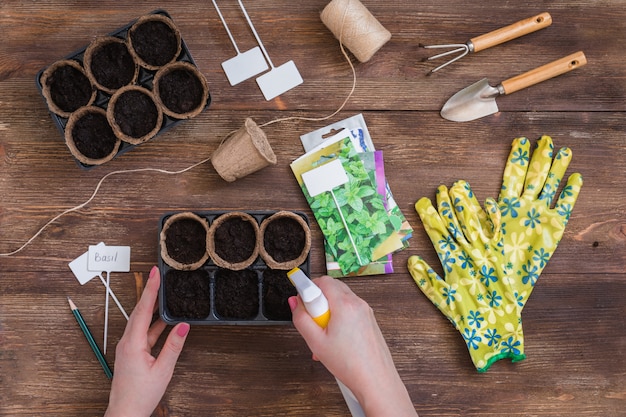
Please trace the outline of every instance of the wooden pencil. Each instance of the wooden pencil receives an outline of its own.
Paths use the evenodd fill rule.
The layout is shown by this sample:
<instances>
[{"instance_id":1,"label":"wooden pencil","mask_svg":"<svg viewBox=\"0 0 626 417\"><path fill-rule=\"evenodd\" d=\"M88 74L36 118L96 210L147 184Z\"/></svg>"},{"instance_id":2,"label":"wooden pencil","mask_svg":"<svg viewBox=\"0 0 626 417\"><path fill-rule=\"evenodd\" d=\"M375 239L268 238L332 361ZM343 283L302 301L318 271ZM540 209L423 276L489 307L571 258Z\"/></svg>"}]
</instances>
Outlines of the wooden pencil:
<instances>
[{"instance_id":1,"label":"wooden pencil","mask_svg":"<svg viewBox=\"0 0 626 417\"><path fill-rule=\"evenodd\" d=\"M79 310L68 296L68 301L72 312L76 319L83 333L101 365L107 377L111 379L113 375L111 369L107 363L105 358L93 337Z\"/></svg>"}]
</instances>

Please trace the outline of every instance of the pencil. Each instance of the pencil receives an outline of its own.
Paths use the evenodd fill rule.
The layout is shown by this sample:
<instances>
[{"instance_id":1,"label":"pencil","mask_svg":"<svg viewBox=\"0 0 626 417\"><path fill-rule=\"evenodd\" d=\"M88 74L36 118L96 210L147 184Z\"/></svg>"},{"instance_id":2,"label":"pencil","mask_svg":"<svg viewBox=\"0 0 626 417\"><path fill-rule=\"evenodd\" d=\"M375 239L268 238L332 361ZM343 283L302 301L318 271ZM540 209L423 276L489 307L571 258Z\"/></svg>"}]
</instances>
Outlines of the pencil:
<instances>
[{"instance_id":1,"label":"pencil","mask_svg":"<svg viewBox=\"0 0 626 417\"><path fill-rule=\"evenodd\" d=\"M104 356L100 350L93 337L79 310L68 296L68 301L72 312L76 319L83 333L101 365L107 377L111 379L113 375L111 370L108 365Z\"/></svg>"}]
</instances>

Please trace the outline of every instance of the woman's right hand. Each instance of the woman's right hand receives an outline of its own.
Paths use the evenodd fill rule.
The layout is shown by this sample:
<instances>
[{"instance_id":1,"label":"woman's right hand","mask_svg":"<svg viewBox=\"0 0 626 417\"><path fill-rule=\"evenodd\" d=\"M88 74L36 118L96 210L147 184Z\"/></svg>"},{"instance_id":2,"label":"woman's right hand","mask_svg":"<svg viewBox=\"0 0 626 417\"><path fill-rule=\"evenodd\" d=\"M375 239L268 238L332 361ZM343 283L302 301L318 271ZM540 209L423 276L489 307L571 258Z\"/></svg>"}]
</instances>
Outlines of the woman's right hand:
<instances>
[{"instance_id":1,"label":"woman's right hand","mask_svg":"<svg viewBox=\"0 0 626 417\"><path fill-rule=\"evenodd\" d=\"M372 309L367 303L356 295L345 283L327 276L314 280L328 300L331 313L328 325L325 329L318 326L308 314L300 298L294 296L289 299L294 325L303 337L313 354L313 358L320 361L332 374L352 390L368 416L417 416L407 391L396 369L389 349L377 323Z\"/></svg>"}]
</instances>

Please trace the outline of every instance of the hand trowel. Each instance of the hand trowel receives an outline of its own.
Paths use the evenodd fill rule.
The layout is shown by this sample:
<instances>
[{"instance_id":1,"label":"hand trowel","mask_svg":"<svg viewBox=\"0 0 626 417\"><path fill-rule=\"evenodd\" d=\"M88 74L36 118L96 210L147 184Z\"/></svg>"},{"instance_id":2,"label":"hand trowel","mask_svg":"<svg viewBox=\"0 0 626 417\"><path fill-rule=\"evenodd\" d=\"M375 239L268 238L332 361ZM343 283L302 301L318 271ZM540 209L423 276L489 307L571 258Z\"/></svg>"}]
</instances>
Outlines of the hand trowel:
<instances>
[{"instance_id":1,"label":"hand trowel","mask_svg":"<svg viewBox=\"0 0 626 417\"><path fill-rule=\"evenodd\" d=\"M494 87L489 84L487 79L483 79L458 92L447 101L441 111L441 116L448 120L459 122L470 121L499 112L496 102L496 98L501 95L507 95L563 74L585 65L587 62L584 52L580 51L562 58L522 74L506 80Z\"/></svg>"},{"instance_id":2,"label":"hand trowel","mask_svg":"<svg viewBox=\"0 0 626 417\"><path fill-rule=\"evenodd\" d=\"M259 46L257 46L245 52L240 52L236 42L215 0L213 0L213 4L231 41L238 55L225 61L221 65L232 87L268 69L268 65Z\"/></svg>"}]
</instances>

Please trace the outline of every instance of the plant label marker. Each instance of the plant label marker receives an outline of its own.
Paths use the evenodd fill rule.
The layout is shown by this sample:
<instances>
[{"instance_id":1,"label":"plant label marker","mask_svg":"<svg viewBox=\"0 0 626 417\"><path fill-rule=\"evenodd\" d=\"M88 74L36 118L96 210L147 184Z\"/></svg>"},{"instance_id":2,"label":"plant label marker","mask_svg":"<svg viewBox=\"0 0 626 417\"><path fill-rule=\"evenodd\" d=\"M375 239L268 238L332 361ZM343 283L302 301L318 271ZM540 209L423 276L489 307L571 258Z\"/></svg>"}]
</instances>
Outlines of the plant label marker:
<instances>
[{"instance_id":1,"label":"plant label marker","mask_svg":"<svg viewBox=\"0 0 626 417\"><path fill-rule=\"evenodd\" d=\"M259 47L257 46L243 53L239 53L234 57L222 62L222 67L232 87L268 69L269 68Z\"/></svg>"},{"instance_id":2,"label":"plant label marker","mask_svg":"<svg viewBox=\"0 0 626 417\"><path fill-rule=\"evenodd\" d=\"M258 46L242 53L239 49L231 32L215 0L212 0L215 8L230 39L233 46L237 52L236 56L225 61L221 65L232 87L268 69L269 68L263 54Z\"/></svg>"},{"instance_id":3,"label":"plant label marker","mask_svg":"<svg viewBox=\"0 0 626 417\"><path fill-rule=\"evenodd\" d=\"M302 174L302 179L311 197L314 197L325 192L329 192L332 197L339 214L356 255L359 265L363 266L364 264L360 257L358 250L336 197L333 190L349 181L347 174L340 160L336 159L319 167L313 169Z\"/></svg>"},{"instance_id":4,"label":"plant label marker","mask_svg":"<svg viewBox=\"0 0 626 417\"><path fill-rule=\"evenodd\" d=\"M289 60L288 62L278 67L274 67L268 72L260 76L256 80L266 100L268 101L303 83L303 80L294 62Z\"/></svg>"},{"instance_id":5,"label":"plant label marker","mask_svg":"<svg viewBox=\"0 0 626 417\"><path fill-rule=\"evenodd\" d=\"M118 246L107 246L103 243L96 245L90 245L88 253L88 269L95 270L105 271L107 275L105 285L106 289L105 306L104 334L103 341L103 350L106 355L107 344L109 299L110 285L110 272L130 272L130 247Z\"/></svg>"},{"instance_id":6,"label":"plant label marker","mask_svg":"<svg viewBox=\"0 0 626 417\"><path fill-rule=\"evenodd\" d=\"M81 285L85 284L95 277L99 277L102 283L106 288L106 282L102 276L101 271L93 271L88 269L88 262L89 252L85 252L80 256L72 261L69 265L70 268ZM111 296L121 312L128 321L129 317L112 290L109 287L109 295Z\"/></svg>"},{"instance_id":7,"label":"plant label marker","mask_svg":"<svg viewBox=\"0 0 626 417\"><path fill-rule=\"evenodd\" d=\"M274 66L255 28L241 0L238 0L239 5L254 36L265 57L271 68L270 71L257 78L257 82L267 102L304 82L294 62L290 61L278 67Z\"/></svg>"}]
</instances>

